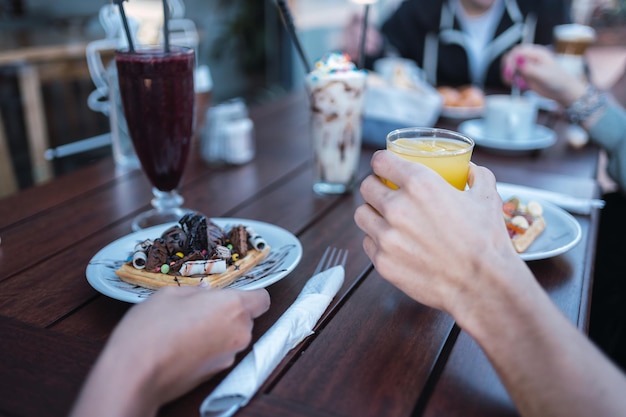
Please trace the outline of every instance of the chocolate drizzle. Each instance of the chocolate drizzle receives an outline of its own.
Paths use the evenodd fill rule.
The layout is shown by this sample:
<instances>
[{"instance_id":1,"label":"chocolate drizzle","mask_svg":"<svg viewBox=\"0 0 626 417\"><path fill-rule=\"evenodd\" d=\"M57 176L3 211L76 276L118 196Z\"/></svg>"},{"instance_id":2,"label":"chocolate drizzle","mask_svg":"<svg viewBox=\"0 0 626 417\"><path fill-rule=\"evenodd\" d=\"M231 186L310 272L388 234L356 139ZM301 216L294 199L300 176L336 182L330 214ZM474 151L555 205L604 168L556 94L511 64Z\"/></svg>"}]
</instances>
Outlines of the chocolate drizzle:
<instances>
[{"instance_id":1,"label":"chocolate drizzle","mask_svg":"<svg viewBox=\"0 0 626 417\"><path fill-rule=\"evenodd\" d=\"M187 255L174 261L170 265L170 272L177 273L179 272L183 264L188 261L203 260L206 258L201 252L195 251Z\"/></svg>"}]
</instances>

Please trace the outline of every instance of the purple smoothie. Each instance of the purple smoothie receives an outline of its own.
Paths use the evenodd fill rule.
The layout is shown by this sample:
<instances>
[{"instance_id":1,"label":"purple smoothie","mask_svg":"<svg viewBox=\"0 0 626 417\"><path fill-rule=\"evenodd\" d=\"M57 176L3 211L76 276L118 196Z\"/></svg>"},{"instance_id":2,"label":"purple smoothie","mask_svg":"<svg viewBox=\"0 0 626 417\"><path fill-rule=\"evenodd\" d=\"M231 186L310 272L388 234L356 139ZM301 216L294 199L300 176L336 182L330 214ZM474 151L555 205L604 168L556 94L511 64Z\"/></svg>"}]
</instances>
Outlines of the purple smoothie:
<instances>
[{"instance_id":1,"label":"purple smoothie","mask_svg":"<svg viewBox=\"0 0 626 417\"><path fill-rule=\"evenodd\" d=\"M177 188L183 173L188 156L192 137L194 109L194 53L193 49L172 47L169 53L165 53L162 48L144 49L133 52L117 51L115 57L118 73L120 93L131 139L144 171L154 187L162 191L171 191Z\"/></svg>"}]
</instances>

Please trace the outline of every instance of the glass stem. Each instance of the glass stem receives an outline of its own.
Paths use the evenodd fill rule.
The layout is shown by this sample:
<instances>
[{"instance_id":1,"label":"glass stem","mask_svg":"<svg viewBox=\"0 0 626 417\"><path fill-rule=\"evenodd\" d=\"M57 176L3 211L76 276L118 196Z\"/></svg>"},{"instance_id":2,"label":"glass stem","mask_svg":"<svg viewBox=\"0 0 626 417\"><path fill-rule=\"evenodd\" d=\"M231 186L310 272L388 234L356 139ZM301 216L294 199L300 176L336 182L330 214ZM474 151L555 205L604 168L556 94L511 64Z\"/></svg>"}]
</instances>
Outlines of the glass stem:
<instances>
[{"instance_id":1,"label":"glass stem","mask_svg":"<svg viewBox=\"0 0 626 417\"><path fill-rule=\"evenodd\" d=\"M180 195L176 189L169 191L161 191L154 187L152 190L154 197L151 201L152 206L157 210L161 211L173 209L181 207L185 199Z\"/></svg>"}]
</instances>

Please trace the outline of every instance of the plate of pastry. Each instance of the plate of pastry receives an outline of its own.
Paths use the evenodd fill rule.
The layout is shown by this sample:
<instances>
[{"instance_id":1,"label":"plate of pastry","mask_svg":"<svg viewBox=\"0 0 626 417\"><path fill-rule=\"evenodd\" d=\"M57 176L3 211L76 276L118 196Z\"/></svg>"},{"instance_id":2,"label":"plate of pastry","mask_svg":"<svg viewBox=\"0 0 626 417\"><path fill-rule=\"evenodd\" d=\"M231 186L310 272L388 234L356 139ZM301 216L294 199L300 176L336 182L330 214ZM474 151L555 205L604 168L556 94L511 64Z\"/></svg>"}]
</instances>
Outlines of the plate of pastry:
<instances>
[{"instance_id":1,"label":"plate of pastry","mask_svg":"<svg viewBox=\"0 0 626 417\"><path fill-rule=\"evenodd\" d=\"M137 281L125 279L119 274L123 269L132 270L134 266L144 267L139 271L145 276L152 276L169 285L204 285L213 286L211 282L218 282L217 287L235 288L245 290L264 288L284 278L298 265L302 256L302 245L296 236L281 227L260 221L235 218L211 218L209 222L224 231L230 230L232 226L244 225L246 230L253 230L256 237L263 239L264 247L256 251L251 248L248 255L238 259L234 250L232 254L233 260L227 258L224 273L228 274L255 256L254 263L243 273L237 273L235 278L226 282L207 279L211 273L210 268L217 268L213 261L204 259L193 260L190 255L180 253L181 261L190 258L190 262L183 263L190 274L183 274L182 270L175 273L161 269L166 263L148 274L144 273L146 258L152 258L153 254L142 255L142 247L146 247L146 242L153 246L156 240L162 240L166 233L179 226L179 222L150 227L124 236L106 245L91 258L86 269L86 276L90 285L102 294L121 301L136 303L143 301L156 291L154 285L145 285L140 274ZM161 276L169 281L160 280ZM205 268L199 272L196 268Z\"/></svg>"},{"instance_id":2,"label":"plate of pastry","mask_svg":"<svg viewBox=\"0 0 626 417\"><path fill-rule=\"evenodd\" d=\"M484 92L478 87L470 85L459 86L461 87L441 86L437 87L437 92L443 97L443 106L441 112L442 117L454 119L467 119L480 117L483 113L484 107Z\"/></svg>"}]
</instances>

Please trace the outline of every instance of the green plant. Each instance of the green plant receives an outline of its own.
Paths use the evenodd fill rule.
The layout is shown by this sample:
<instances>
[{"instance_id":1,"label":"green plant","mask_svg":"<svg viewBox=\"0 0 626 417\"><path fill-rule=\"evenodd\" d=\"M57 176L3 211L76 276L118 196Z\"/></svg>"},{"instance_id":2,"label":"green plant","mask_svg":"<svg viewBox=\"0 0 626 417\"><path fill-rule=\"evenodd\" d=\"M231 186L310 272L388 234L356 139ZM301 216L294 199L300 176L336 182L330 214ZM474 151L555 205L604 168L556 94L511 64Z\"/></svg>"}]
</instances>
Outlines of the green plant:
<instances>
[{"instance_id":1,"label":"green plant","mask_svg":"<svg viewBox=\"0 0 626 417\"><path fill-rule=\"evenodd\" d=\"M236 53L239 58L242 70L247 74L254 74L264 69L266 60L265 27L264 22L265 4L264 0L217 0L218 7L222 9L225 16L231 16L227 20L224 32L216 40L212 49L213 56L218 59L227 54Z\"/></svg>"}]
</instances>

